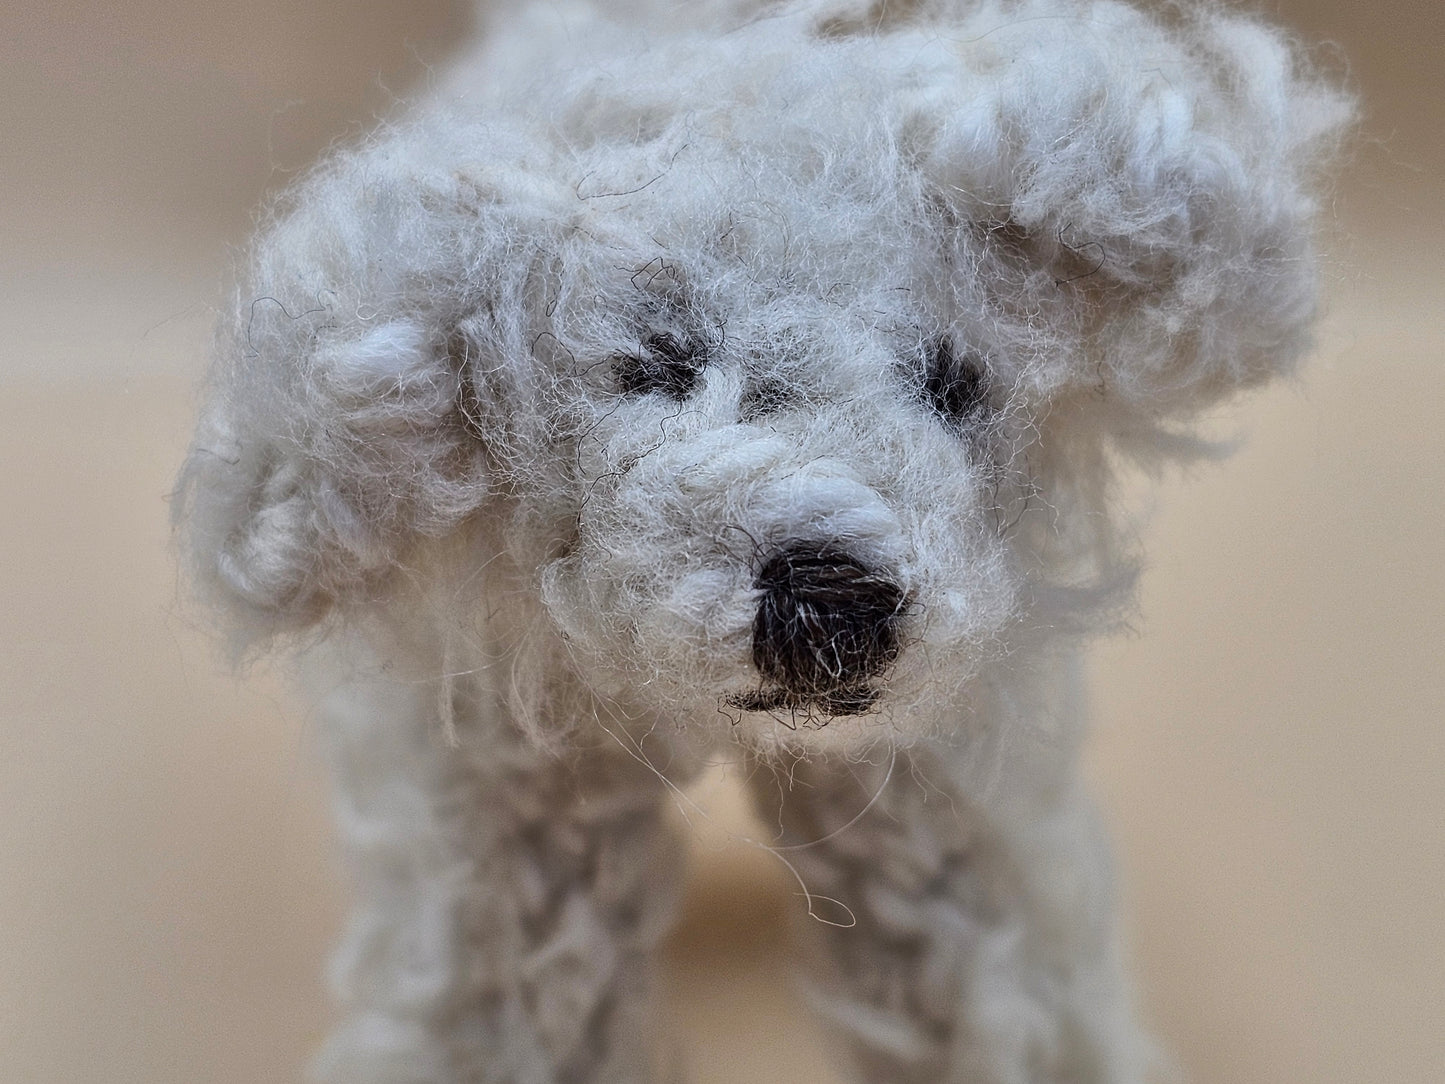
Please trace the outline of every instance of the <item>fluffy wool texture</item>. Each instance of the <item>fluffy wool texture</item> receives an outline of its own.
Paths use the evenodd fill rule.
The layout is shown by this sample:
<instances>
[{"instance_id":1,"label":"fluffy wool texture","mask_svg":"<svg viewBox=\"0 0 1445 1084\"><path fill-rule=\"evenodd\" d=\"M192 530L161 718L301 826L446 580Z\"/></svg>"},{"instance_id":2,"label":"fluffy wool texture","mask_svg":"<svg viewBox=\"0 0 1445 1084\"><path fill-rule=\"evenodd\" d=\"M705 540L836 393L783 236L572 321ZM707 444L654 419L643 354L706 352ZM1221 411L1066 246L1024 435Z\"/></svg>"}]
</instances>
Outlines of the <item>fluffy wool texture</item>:
<instances>
[{"instance_id":1,"label":"fluffy wool texture","mask_svg":"<svg viewBox=\"0 0 1445 1084\"><path fill-rule=\"evenodd\" d=\"M1351 107L1277 32L1210 6L1151 15L1109 0L825 2L631 7L612 14L551 3L518 14L447 75L435 97L332 158L278 201L260 230L220 337L209 402L178 490L177 514L197 588L222 609L242 654L285 640L306 645L327 692L342 828L354 855L361 902L337 972L350 1017L322 1063L335 1082L642 1081L652 1074L645 978L678 881L662 813L665 794L723 747L741 756L805 888L833 900L839 925L802 930L813 992L859 1080L1082 1083L1142 1080L1146 1070L1113 943L1105 853L1073 774L1081 726L1072 653L1083 635L1109 627L1129 600L1135 562L1109 507L1117 464L1177 455L1198 412L1290 370L1308 345L1318 286L1314 236L1321 178Z\"/></svg>"}]
</instances>

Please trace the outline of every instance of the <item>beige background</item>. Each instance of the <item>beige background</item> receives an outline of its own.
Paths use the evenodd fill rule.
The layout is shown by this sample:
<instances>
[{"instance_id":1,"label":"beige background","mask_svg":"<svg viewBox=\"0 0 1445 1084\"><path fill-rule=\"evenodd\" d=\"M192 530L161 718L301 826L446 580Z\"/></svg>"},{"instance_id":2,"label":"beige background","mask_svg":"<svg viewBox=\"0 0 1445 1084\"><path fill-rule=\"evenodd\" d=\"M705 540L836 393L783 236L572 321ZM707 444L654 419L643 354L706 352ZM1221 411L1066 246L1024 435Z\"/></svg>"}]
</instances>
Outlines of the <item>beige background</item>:
<instances>
[{"instance_id":1,"label":"beige background","mask_svg":"<svg viewBox=\"0 0 1445 1084\"><path fill-rule=\"evenodd\" d=\"M320 971L344 902L305 718L271 674L233 682L177 606L164 499L187 438L192 395L223 264L262 195L424 78L468 24L466 5L443 0L297 3L69 0L18 10L0 9L0 871L0 1084L292 1082L327 1021ZM1445 708L1442 387L1442 24L1438 0L1289 0L1277 12L1348 62L1367 103L1364 135L1335 213L1330 317L1306 380L1249 402L1236 417L1248 442L1232 462L1161 486L1139 634L1097 651L1097 720L1089 763L1117 829L1134 957L1146 1012L1198 1084L1427 1084L1445 1079ZM678 1034L696 1082L827 1081L817 1039L774 964L780 920L799 904L774 861L727 837L739 829L728 779L700 788L698 881L670 958Z\"/></svg>"}]
</instances>

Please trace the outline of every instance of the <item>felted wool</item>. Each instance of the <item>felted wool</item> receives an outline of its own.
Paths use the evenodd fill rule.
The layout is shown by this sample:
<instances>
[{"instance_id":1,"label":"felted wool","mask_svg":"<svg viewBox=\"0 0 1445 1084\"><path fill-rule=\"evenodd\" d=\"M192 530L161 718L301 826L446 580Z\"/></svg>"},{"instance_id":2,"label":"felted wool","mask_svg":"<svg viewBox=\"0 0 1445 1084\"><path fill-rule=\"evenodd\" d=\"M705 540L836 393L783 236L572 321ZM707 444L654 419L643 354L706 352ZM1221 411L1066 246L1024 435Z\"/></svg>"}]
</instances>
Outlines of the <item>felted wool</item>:
<instances>
[{"instance_id":1,"label":"felted wool","mask_svg":"<svg viewBox=\"0 0 1445 1084\"><path fill-rule=\"evenodd\" d=\"M1290 370L1308 346L1318 286L1314 233L1323 175L1351 107L1278 32L1210 5L1150 14L1110 0L806 0L537 8L517 13L444 78L435 96L318 167L266 215L222 327L205 413L178 488L177 515L196 588L223 612L238 653L301 646L326 709L341 829L355 864L359 903L336 970L347 1019L320 1064L336 1083L647 1081L655 1068L646 979L680 879L663 803L706 761L729 749L751 767L759 806L814 901L798 930L810 991L858 1080L898 1082L1134 1082L1148 1072L1115 950L1106 850L1075 775L1082 726L1075 650L1127 607L1137 558L1112 516L1115 468L1177 455L1200 411Z\"/></svg>"}]
</instances>

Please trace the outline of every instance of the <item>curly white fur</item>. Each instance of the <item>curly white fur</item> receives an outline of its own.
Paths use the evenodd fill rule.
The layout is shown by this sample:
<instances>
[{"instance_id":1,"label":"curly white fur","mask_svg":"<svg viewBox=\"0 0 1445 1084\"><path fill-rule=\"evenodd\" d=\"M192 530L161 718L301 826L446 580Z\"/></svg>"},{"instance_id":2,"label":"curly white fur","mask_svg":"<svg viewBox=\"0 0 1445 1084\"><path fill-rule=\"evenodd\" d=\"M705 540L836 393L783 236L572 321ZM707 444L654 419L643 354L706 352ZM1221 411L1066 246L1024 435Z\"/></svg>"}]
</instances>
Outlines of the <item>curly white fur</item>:
<instances>
[{"instance_id":1,"label":"curly white fur","mask_svg":"<svg viewBox=\"0 0 1445 1084\"><path fill-rule=\"evenodd\" d=\"M1351 110L1276 32L1210 7L1152 16L1109 0L814 2L635 8L624 17L551 4L524 13L457 68L437 98L332 159L280 201L260 234L222 334L210 403L182 478L178 511L198 586L227 609L243 651L282 635L328 637L340 818L355 855L363 902L338 970L351 1017L324 1061L336 1082L647 1080L645 974L677 881L659 816L663 775L680 782L720 743L756 759L760 798L781 820L807 884L845 903L853 926L811 933L817 997L862 1080L1132 1082L1145 1072L1113 946L1105 860L1072 767L1081 728L1070 655L1080 635L1107 626L1128 595L1134 561L1108 518L1114 459L1167 457L1196 412L1289 369L1306 347L1315 306L1318 175ZM839 678L847 651L808 664L859 701L846 711L811 685L770 691L756 626L769 562L798 548L879 580L899 603L866 674Z\"/></svg>"}]
</instances>

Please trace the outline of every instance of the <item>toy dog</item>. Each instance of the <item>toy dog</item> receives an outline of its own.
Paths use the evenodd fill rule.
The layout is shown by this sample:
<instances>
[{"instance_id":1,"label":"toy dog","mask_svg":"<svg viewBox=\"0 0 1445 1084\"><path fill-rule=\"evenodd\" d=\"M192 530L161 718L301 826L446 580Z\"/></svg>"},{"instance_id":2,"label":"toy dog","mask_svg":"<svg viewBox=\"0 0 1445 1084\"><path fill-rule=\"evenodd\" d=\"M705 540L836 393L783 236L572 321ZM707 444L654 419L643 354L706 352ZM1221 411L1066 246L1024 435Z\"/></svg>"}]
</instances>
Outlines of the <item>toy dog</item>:
<instances>
[{"instance_id":1,"label":"toy dog","mask_svg":"<svg viewBox=\"0 0 1445 1084\"><path fill-rule=\"evenodd\" d=\"M516 15L410 113L324 163L278 202L261 228L222 331L205 414L180 483L177 513L197 588L224 611L241 654L285 640L304 651L323 700L342 827L360 899L336 972L347 1016L318 1070L336 1084L626 1082L653 1080L658 1060L648 975L679 891L679 850L664 815L670 792L723 750L741 758L776 842L810 896L798 933L808 990L856 1079L894 1084L1086 1084L1143 1080L1151 1056L1132 1019L1113 928L1106 848L1075 771L1082 728L1076 654L1086 635L1114 626L1129 603L1137 556L1110 505L1118 465L1179 455L1198 412L1289 370L1308 346L1318 285L1314 233L1321 177L1351 108L1276 32L1210 6L1150 15L1112 0L806 0L775 5L638 6L618 17L553 4Z\"/></svg>"}]
</instances>

